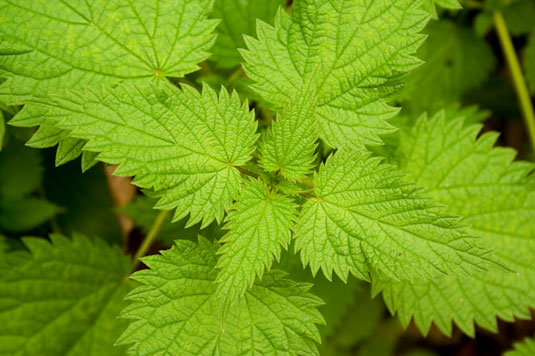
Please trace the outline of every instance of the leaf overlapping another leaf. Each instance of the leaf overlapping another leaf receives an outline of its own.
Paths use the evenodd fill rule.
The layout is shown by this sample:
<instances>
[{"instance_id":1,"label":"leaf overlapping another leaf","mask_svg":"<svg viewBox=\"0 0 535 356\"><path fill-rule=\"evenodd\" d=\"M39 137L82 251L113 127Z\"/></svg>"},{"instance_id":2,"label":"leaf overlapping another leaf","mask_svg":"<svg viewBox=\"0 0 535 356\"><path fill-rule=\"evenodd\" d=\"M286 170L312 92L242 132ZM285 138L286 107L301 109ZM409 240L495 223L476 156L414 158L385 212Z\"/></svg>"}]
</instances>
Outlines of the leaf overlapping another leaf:
<instances>
[{"instance_id":1,"label":"leaf overlapping another leaf","mask_svg":"<svg viewBox=\"0 0 535 356\"><path fill-rule=\"evenodd\" d=\"M200 237L198 244L178 239L173 248L154 256L146 257L144 261L150 269L137 272L132 277L143 285L132 291L128 298L133 303L123 311L122 316L133 320L119 340L120 343L134 343L130 350L133 355L146 355L163 356L168 354L199 356L219 354L224 355L270 355L285 356L318 355L314 342L319 342L320 336L315 324L322 323L323 319L315 307L321 304L321 300L308 292L310 285L297 283L287 280L283 272L274 270L269 272L230 307L222 320L223 308L216 295L217 246Z\"/></svg>"},{"instance_id":2,"label":"leaf overlapping another leaf","mask_svg":"<svg viewBox=\"0 0 535 356\"><path fill-rule=\"evenodd\" d=\"M84 150L98 153L98 160L119 165L114 174L126 176L135 176L133 183L143 188L154 190L154 195L160 198L157 208L169 210L176 207L175 221L190 214L189 225L200 222L205 226L214 220L221 221L225 210L238 195L241 182L239 172L235 169L249 160L254 149L256 125L253 112L249 112L247 103L242 104L237 94L230 95L223 89L218 95L206 85L201 93L185 85L182 91L166 82L156 83L119 85L115 88L104 86L71 91L65 94L55 96L55 103L49 107L46 117L48 121L69 132L70 136L87 141Z\"/></svg>"},{"instance_id":3,"label":"leaf overlapping another leaf","mask_svg":"<svg viewBox=\"0 0 535 356\"><path fill-rule=\"evenodd\" d=\"M260 145L260 165L269 172L275 172L292 181L304 178L311 172L314 166L317 132L315 120L316 104L316 95L314 85L309 82L301 87L290 102L277 117L270 130L264 135Z\"/></svg>"},{"instance_id":4,"label":"leaf overlapping another leaf","mask_svg":"<svg viewBox=\"0 0 535 356\"><path fill-rule=\"evenodd\" d=\"M497 271L458 277L450 276L427 281L401 282L382 279L374 280L376 291L382 289L386 303L392 312L397 312L403 324L407 325L413 317L421 332L427 333L432 321L446 334L450 335L452 321L469 335L474 336L474 322L490 330L497 331L496 317L512 322L515 317L530 318L529 307L535 306L535 230L533 226L535 219L535 183L530 175L534 166L526 162L513 162L515 151L505 148L492 148L497 138L497 133L486 133L476 140L481 125L463 126L463 119L454 117L446 120L446 113L442 112L430 119L424 116L417 123L411 134L402 140L402 161L407 172L438 202L445 204L448 212L463 216L463 222L470 226L469 231L471 235L480 237L486 246L494 251L497 257L510 271Z\"/></svg>"},{"instance_id":5,"label":"leaf overlapping another leaf","mask_svg":"<svg viewBox=\"0 0 535 356\"><path fill-rule=\"evenodd\" d=\"M221 269L215 281L219 284L217 291L226 304L231 303L243 294L247 288L253 284L256 276L261 278L265 268L269 270L274 259L279 260L282 247L287 248L291 238L291 233L297 214L296 206L291 199L283 195L271 192L268 187L258 180L250 180L244 186L238 201L234 204L226 218L227 222L224 228L230 230L220 241L225 244L217 251L221 255L216 266Z\"/></svg>"},{"instance_id":6,"label":"leaf overlapping another leaf","mask_svg":"<svg viewBox=\"0 0 535 356\"><path fill-rule=\"evenodd\" d=\"M120 82L157 80L164 77L180 77L197 69L197 64L209 56L208 50L214 44L217 21L207 19L213 0L186 0L178 2L170 0L155 0L131 1L127 0L71 1L25 0L1 0L0 8L0 75L8 79L0 87L0 97L8 104L20 104L21 100L33 97L48 99L51 93L84 85L116 84ZM65 133L49 125L43 111L33 111L31 115L17 116L11 123L21 126L41 126L30 143L34 147L50 147L67 139ZM83 142L76 143L72 142L59 147L59 164L76 157L82 152Z\"/></svg>"},{"instance_id":7,"label":"leaf overlapping another leaf","mask_svg":"<svg viewBox=\"0 0 535 356\"><path fill-rule=\"evenodd\" d=\"M320 137L331 146L361 148L366 144L381 144L379 135L393 131L393 127L385 121L398 111L384 102L399 89L401 77L419 64L419 60L412 56L424 39L423 35L416 34L426 25L428 17L420 8L420 0L339 0L335 1L325 0L312 1L298 0L293 3L291 17L283 11L278 12L274 27L262 22L258 22L257 33L258 39L246 38L247 49L241 52L245 60L245 72L255 81L254 88L265 100L278 108L284 107L299 87L313 78L317 96L317 120Z\"/></svg>"},{"instance_id":8,"label":"leaf overlapping another leaf","mask_svg":"<svg viewBox=\"0 0 535 356\"><path fill-rule=\"evenodd\" d=\"M470 274L472 270L486 269L489 265L486 255L488 251L478 244L478 240L468 235L455 217L442 213L440 208L429 197L420 193L416 186L403 178L401 173L393 166L380 163L381 159L360 151L351 152L342 150L329 157L316 176L314 190L317 198L308 200L301 211L295 233L296 249L300 251L303 263L310 265L314 274L320 267L329 279L333 269L339 277L345 280L349 271L360 279L369 280L369 273L377 272L395 279L409 280L430 278L445 274Z\"/></svg>"},{"instance_id":9,"label":"leaf overlapping another leaf","mask_svg":"<svg viewBox=\"0 0 535 356\"><path fill-rule=\"evenodd\" d=\"M23 241L31 252L21 251L0 253L0 355L11 356L27 356L31 355L50 356L64 355L69 356L121 356L125 354L125 348L114 346L116 339L126 327L126 322L117 318L118 313L126 304L123 299L129 288L125 280L130 268L130 260L115 248L111 248L98 239L93 242L83 236L75 235L72 240L58 235L51 235L51 243L43 239L27 238Z\"/></svg>"}]
</instances>

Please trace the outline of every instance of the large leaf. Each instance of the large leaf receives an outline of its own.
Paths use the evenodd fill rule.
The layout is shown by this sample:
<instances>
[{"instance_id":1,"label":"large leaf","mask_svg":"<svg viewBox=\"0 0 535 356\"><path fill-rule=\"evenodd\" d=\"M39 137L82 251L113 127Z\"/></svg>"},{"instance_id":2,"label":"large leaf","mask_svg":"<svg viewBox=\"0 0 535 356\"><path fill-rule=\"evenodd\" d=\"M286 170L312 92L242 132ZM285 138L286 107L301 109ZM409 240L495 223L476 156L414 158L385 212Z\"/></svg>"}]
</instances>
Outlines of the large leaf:
<instances>
[{"instance_id":1,"label":"large leaf","mask_svg":"<svg viewBox=\"0 0 535 356\"><path fill-rule=\"evenodd\" d=\"M336 1L324 0L311 1L298 0L293 3L291 18L285 11L279 11L273 27L260 21L257 28L258 40L248 37L246 41L248 50L242 52L246 62L245 71L256 82L254 87L262 97L276 107L284 107L302 84L311 81L315 86L317 94L317 117L320 137L331 146L338 147L345 146L362 147L366 144L381 144L379 135L394 130L386 121L398 111L385 103L386 99L399 89L401 77L420 63L412 55L424 39L423 35L417 34L426 24L427 17L420 7L420 0L340 0Z\"/></svg>"},{"instance_id":2,"label":"large leaf","mask_svg":"<svg viewBox=\"0 0 535 356\"><path fill-rule=\"evenodd\" d=\"M530 318L529 307L535 306L535 205L535 183L532 177L527 177L534 165L523 162L513 162L515 152L508 148L493 148L497 133L486 133L476 140L480 130L480 125L463 126L463 118L446 119L443 111L431 119L423 117L418 121L412 133L403 140L402 153L407 172L418 181L435 200L447 206L447 211L464 217L463 222L470 226L469 233L480 238L511 271L494 271L466 277L445 277L429 281L417 281L413 283L378 280L376 287L384 288L384 298L391 311L397 312L403 324L407 326L412 316L417 326L426 334L432 321L446 334L450 334L452 320L467 334L474 336L474 322L490 330L497 331L496 316L511 322L515 317Z\"/></svg>"},{"instance_id":3,"label":"large leaf","mask_svg":"<svg viewBox=\"0 0 535 356\"><path fill-rule=\"evenodd\" d=\"M176 355L204 356L209 355L268 355L285 356L318 355L314 341L319 341L319 332L314 324L322 322L322 317L315 308L322 302L307 291L310 285L296 283L285 279L283 272L273 270L266 274L225 312L215 293L217 271L216 267L218 246L200 237L199 244L178 239L173 248L143 260L151 269L136 272L133 278L143 284L130 293L129 299L134 303L123 311L122 316L133 320L119 340L120 343L134 343L130 350L133 355L151 355L155 356Z\"/></svg>"},{"instance_id":4,"label":"large leaf","mask_svg":"<svg viewBox=\"0 0 535 356\"><path fill-rule=\"evenodd\" d=\"M116 356L125 355L125 348L113 346L117 338L126 326L126 322L117 318L118 313L125 305L123 298L129 288L125 279L130 267L129 259L117 249L112 249L99 240L92 242L83 236L76 236L71 240L58 235L51 235L51 243L43 239L28 238L23 241L31 252L9 252L0 258L0 355L11 356L27 356L31 355L48 356Z\"/></svg>"},{"instance_id":5,"label":"large leaf","mask_svg":"<svg viewBox=\"0 0 535 356\"><path fill-rule=\"evenodd\" d=\"M357 151L349 152L341 150L332 155L320 169L314 181L314 190L316 197L308 200L303 207L296 228L296 249L300 250L303 263L310 265L314 274L321 268L328 278L334 270L339 277L345 280L348 272L368 281L369 273L377 272L395 279L409 280L434 277L445 274L463 274L486 268L485 249L478 247L478 239L468 236L455 217L441 213L441 208L420 192L413 183L403 179L402 175L394 166L380 163L381 159L372 157L367 153Z\"/></svg>"},{"instance_id":6,"label":"large leaf","mask_svg":"<svg viewBox=\"0 0 535 356\"><path fill-rule=\"evenodd\" d=\"M180 77L197 69L197 64L209 56L208 50L215 40L214 29L218 21L206 19L211 7L212 0L146 0L140 1L118 0L75 1L21 0L0 0L0 75L9 79L0 86L0 98L10 104L20 103L21 99L30 97L49 98L51 94L65 88L73 88L83 85L107 83L112 84L125 81L146 81L166 77ZM62 142L58 154L65 157L59 163L79 156L84 142L63 143L68 139L65 133L49 125L42 111L33 110L33 114L15 118L12 123L23 126L42 125L30 143L35 147L49 147Z\"/></svg>"}]
</instances>

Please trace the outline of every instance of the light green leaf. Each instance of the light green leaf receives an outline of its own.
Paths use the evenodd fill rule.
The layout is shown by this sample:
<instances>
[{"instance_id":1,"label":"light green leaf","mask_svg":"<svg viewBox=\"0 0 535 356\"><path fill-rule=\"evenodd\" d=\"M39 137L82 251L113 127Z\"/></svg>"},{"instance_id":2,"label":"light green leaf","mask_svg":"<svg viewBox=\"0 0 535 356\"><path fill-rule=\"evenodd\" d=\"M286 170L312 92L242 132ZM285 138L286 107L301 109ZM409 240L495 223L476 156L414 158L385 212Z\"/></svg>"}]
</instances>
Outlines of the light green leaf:
<instances>
[{"instance_id":1,"label":"light green leaf","mask_svg":"<svg viewBox=\"0 0 535 356\"><path fill-rule=\"evenodd\" d=\"M506 356L530 356L535 355L535 338L526 338L521 342L515 343L514 348L514 349L509 351L504 354Z\"/></svg>"},{"instance_id":2,"label":"light green leaf","mask_svg":"<svg viewBox=\"0 0 535 356\"><path fill-rule=\"evenodd\" d=\"M287 248L291 238L291 233L297 214L296 205L288 197L273 192L259 180L250 180L244 186L239 199L234 205L226 218L227 222L224 228L230 230L221 240L223 244L218 253L222 255L218 261L217 266L220 270L216 280L218 284L217 292L226 305L231 303L244 294L245 290L251 286L257 276L261 279L265 269L269 270L274 259L280 260L281 247Z\"/></svg>"},{"instance_id":3,"label":"light green leaf","mask_svg":"<svg viewBox=\"0 0 535 356\"><path fill-rule=\"evenodd\" d=\"M403 324L407 325L412 317L421 331L427 333L432 321L446 334L451 334L451 320L468 335L474 336L474 322L489 330L497 331L496 317L512 322L515 317L530 318L529 307L535 306L535 227L535 183L532 177L527 177L534 165L523 162L513 162L515 152L509 148L493 148L498 133L489 132L476 139L482 126L474 125L463 127L463 118L445 120L445 114L441 112L431 119L423 117L418 121L411 135L403 140L402 151L406 171L438 202L446 205L448 212L464 216L463 222L470 226L469 233L479 237L511 271L494 271L474 275L470 277L445 277L430 281L419 281L412 283L383 280L376 281L378 289L384 288L384 299L392 312L397 312Z\"/></svg>"},{"instance_id":4,"label":"light green leaf","mask_svg":"<svg viewBox=\"0 0 535 356\"><path fill-rule=\"evenodd\" d=\"M462 7L458 0L423 0L422 3L423 8L435 19L438 19L438 15L437 13L436 6L439 6L446 9L454 10L458 10L462 9Z\"/></svg>"},{"instance_id":5,"label":"light green leaf","mask_svg":"<svg viewBox=\"0 0 535 356\"><path fill-rule=\"evenodd\" d=\"M27 238L23 241L31 252L14 252L5 254L5 263L0 263L0 345L0 355L15 356L37 355L42 356L113 356L125 355L124 347L112 346L118 336L126 326L124 322L116 317L125 304L123 298L129 287L124 281L130 266L129 259L117 249L109 247L99 240L92 242L83 236L74 236L73 241L58 235L51 235L51 243L44 239Z\"/></svg>"},{"instance_id":6,"label":"light green leaf","mask_svg":"<svg viewBox=\"0 0 535 356\"><path fill-rule=\"evenodd\" d=\"M217 275L217 246L200 237L199 244L182 240L175 241L175 246L159 255L147 257L144 261L150 269L137 272L132 277L143 285L131 292L129 298L133 303L123 311L122 316L133 320L118 342L123 343L134 343L130 350L132 355L188 355L192 356L217 355L274 355L279 356L318 355L314 341L319 342L319 334L315 325L322 322L322 317L315 308L322 302L307 291L311 285L296 283L286 279L284 273L274 270L269 272L230 307L222 319L222 307L217 299L215 279Z\"/></svg>"},{"instance_id":7,"label":"light green leaf","mask_svg":"<svg viewBox=\"0 0 535 356\"><path fill-rule=\"evenodd\" d=\"M278 172L283 176L293 181L306 177L314 167L317 132L315 123L316 99L314 88L309 86L298 91L288 105L277 117L276 122L272 124L271 129L264 135L260 145L260 165L266 170L270 172Z\"/></svg>"},{"instance_id":8,"label":"light green leaf","mask_svg":"<svg viewBox=\"0 0 535 356\"><path fill-rule=\"evenodd\" d=\"M495 59L492 51L489 45L475 34L473 30L461 27L447 20L432 23L428 28L429 37L418 51L418 57L424 60L425 64L413 71L407 78L406 86L400 95L400 99L405 99L411 107L420 113L421 109L428 110L440 109L453 102L459 101L464 93L479 86L487 79L494 67Z\"/></svg>"},{"instance_id":9,"label":"light green leaf","mask_svg":"<svg viewBox=\"0 0 535 356\"><path fill-rule=\"evenodd\" d=\"M259 21L257 29L258 40L247 36L246 41L248 49L241 52L246 62L245 67L247 75L257 83L253 86L265 100L279 108L286 106L292 96L304 83L311 81L315 85L317 96L317 118L320 137L333 147L347 146L360 148L367 144L382 144L379 135L393 131L393 127L385 121L397 113L397 109L386 104L385 100L398 90L401 83L400 78L420 63L412 56L425 37L417 33L426 25L427 17L420 7L420 0L350 0L340 1L320 0L316 1L296 0L293 4L291 17L281 10L275 20L275 27Z\"/></svg>"},{"instance_id":10,"label":"light green leaf","mask_svg":"<svg viewBox=\"0 0 535 356\"><path fill-rule=\"evenodd\" d=\"M308 200L302 209L295 232L296 249L300 251L303 264L310 264L313 274L320 268L329 279L334 270L339 277L346 281L348 272L367 281L371 272L377 272L395 279L410 280L435 277L446 274L469 274L473 270L486 269L485 249L478 247L478 240L466 234L453 216L443 214L440 208L418 190L415 185L403 179L401 173L393 166L380 163L381 159L359 151L351 152L341 150L332 155L320 169L314 181L316 198Z\"/></svg>"},{"instance_id":11,"label":"light green leaf","mask_svg":"<svg viewBox=\"0 0 535 356\"><path fill-rule=\"evenodd\" d=\"M55 121L56 126L68 131L70 136L87 141L84 150L99 153L98 160L119 165L114 174L125 176L135 176L134 184L146 189L153 189L160 199L157 208L167 210L176 208L175 222L190 214L189 225L202 221L204 227L214 220L221 221L224 211L238 195L240 184L240 174L236 168L248 161L254 149L256 125L253 113L249 112L247 103L241 104L237 94L230 95L224 90L218 95L206 85L201 93L185 85L181 91L167 82L158 84L123 84L115 88L103 87L74 90L68 94L57 97L47 114L47 121Z\"/></svg>"},{"instance_id":12,"label":"light green leaf","mask_svg":"<svg viewBox=\"0 0 535 356\"><path fill-rule=\"evenodd\" d=\"M217 28L217 39L212 49L213 55L210 59L214 61L221 67L232 67L240 65L242 59L237 48L245 48L244 35L256 36L256 29L257 19L267 23L272 24L274 18L279 6L284 6L286 0L216 0L211 15L211 17L221 20Z\"/></svg>"},{"instance_id":13,"label":"light green leaf","mask_svg":"<svg viewBox=\"0 0 535 356\"><path fill-rule=\"evenodd\" d=\"M170 0L100 0L94 1L0 0L0 75L9 79L0 86L0 98L10 104L19 104L22 100L30 97L49 98L51 94L65 88L73 88L84 85L114 84L125 81L146 81L166 77L181 77L197 69L197 64L209 57L208 51L215 40L214 29L218 21L206 19L211 7L212 0L185 0L178 2ZM32 116L16 117L11 123L21 126L49 125L43 112L33 112ZM53 135L53 128L47 127L40 135L41 145L52 146L62 141L63 136ZM61 146L59 152L62 163L72 151L72 145Z\"/></svg>"}]
</instances>

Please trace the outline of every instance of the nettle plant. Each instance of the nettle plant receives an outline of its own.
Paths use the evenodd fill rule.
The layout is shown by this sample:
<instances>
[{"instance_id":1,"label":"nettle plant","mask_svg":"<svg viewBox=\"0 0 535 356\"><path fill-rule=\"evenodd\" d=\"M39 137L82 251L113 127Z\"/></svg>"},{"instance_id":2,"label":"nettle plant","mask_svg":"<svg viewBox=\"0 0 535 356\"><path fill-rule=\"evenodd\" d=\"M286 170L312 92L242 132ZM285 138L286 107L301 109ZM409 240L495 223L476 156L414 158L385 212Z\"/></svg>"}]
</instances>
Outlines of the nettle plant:
<instances>
[{"instance_id":1,"label":"nettle plant","mask_svg":"<svg viewBox=\"0 0 535 356\"><path fill-rule=\"evenodd\" d=\"M96 1L0 0L0 74L6 79L0 87L0 98L13 114L10 125L38 128L26 145L41 148L57 146L56 165L81 157L84 172L99 161L116 166L115 175L130 177L161 211L133 259L101 239L74 234L71 239L55 233L49 238L24 238L25 250L0 247L0 355L124 355L127 349L133 355L315 355L321 338L317 326L324 323L322 300L310 291L311 284L294 281L284 258L301 260L294 279L303 274L351 282L352 276L372 284L373 294L382 293L387 306L406 326L412 318L424 334L433 322L446 334L451 334L452 321L466 334L474 336L474 322L495 332L497 319L528 318L535 301L535 187L531 163L514 161L515 151L494 146L498 134L489 131L480 136L482 114L473 108L440 110L431 115L397 116L399 109L391 104L394 98L415 95L423 101L437 102L451 94L451 86L433 98L433 81L421 72L422 62L415 54L427 38L423 32L435 10L433 1L409 0L295 0L291 6L282 1L182 0L100 0ZM188 240L178 236L170 249L142 259L147 268L133 273L170 212L174 211L172 221L187 221L186 227L197 226L201 236ZM470 90L470 78L447 61L432 64L451 69L450 78L461 75L461 90ZM35 186L14 194L15 188L2 189L4 202L21 201ZM209 55L226 74L205 73ZM203 233L216 222L225 233L220 239ZM491 70L492 59L484 59L472 75ZM453 23L437 22L437 36ZM446 7L459 8L457 1L435 1ZM423 55L433 51L434 41L421 47ZM190 79L201 63L203 75ZM431 88L418 95L419 82ZM471 41L461 34L461 46ZM409 71L415 73L402 87Z\"/></svg>"}]
</instances>

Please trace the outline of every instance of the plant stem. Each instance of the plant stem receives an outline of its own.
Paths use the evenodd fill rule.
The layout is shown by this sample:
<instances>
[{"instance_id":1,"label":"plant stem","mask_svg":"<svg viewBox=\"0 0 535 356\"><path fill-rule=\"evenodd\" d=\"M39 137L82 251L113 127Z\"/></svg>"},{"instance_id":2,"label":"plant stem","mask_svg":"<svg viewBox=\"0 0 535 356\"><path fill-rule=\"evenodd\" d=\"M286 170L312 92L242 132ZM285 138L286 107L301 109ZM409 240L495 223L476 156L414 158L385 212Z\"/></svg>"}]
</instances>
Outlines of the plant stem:
<instances>
[{"instance_id":1,"label":"plant stem","mask_svg":"<svg viewBox=\"0 0 535 356\"><path fill-rule=\"evenodd\" d=\"M238 69L237 69L231 74L227 80L227 84L233 84L236 79L244 75L244 72L242 66L240 65Z\"/></svg>"},{"instance_id":2,"label":"plant stem","mask_svg":"<svg viewBox=\"0 0 535 356\"><path fill-rule=\"evenodd\" d=\"M139 264L141 258L146 254L153 242L160 230L163 224L169 213L169 210L164 210L159 213L147 235L143 241L141 245L137 251L134 257L131 270L134 271Z\"/></svg>"},{"instance_id":3,"label":"plant stem","mask_svg":"<svg viewBox=\"0 0 535 356\"><path fill-rule=\"evenodd\" d=\"M239 166L235 166L234 168L235 168L241 173L254 178L259 178L259 176L255 173L248 170L244 168Z\"/></svg>"},{"instance_id":4,"label":"plant stem","mask_svg":"<svg viewBox=\"0 0 535 356\"><path fill-rule=\"evenodd\" d=\"M504 18L500 12L496 11L493 14L494 23L511 73L516 92L518 97L525 122L532 146L533 152L535 152L535 115L533 106L521 68L509 33Z\"/></svg>"}]
</instances>

